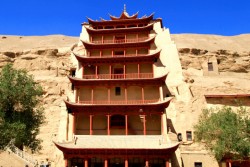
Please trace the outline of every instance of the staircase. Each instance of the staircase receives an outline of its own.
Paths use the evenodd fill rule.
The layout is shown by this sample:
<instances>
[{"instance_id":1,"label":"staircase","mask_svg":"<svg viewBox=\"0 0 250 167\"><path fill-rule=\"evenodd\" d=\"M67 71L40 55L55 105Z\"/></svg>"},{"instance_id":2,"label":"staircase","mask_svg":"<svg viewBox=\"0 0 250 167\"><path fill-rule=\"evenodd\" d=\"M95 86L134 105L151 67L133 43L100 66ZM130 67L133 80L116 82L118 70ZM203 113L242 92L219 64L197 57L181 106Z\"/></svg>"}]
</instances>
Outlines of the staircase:
<instances>
[{"instance_id":1,"label":"staircase","mask_svg":"<svg viewBox=\"0 0 250 167\"><path fill-rule=\"evenodd\" d=\"M8 152L10 154L8 155L13 154L13 156L17 157L23 161L25 165L28 165L30 167L34 167L38 166L38 161L33 158L33 156L26 152L25 152L14 146L12 146L12 149L6 149L8 150L4 152ZM24 166L23 164L22 166Z\"/></svg>"}]
</instances>

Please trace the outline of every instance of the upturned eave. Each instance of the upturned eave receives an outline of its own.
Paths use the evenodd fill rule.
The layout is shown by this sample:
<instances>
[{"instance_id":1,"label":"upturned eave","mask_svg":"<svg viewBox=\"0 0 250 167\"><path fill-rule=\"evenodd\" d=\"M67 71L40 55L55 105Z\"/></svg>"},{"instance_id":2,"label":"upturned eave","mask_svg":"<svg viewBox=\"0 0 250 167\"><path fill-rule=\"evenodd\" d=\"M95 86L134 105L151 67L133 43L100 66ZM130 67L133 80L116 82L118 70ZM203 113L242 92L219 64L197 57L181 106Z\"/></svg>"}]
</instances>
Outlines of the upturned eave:
<instances>
[{"instance_id":1,"label":"upturned eave","mask_svg":"<svg viewBox=\"0 0 250 167\"><path fill-rule=\"evenodd\" d=\"M120 33L127 32L125 33L131 32L129 33L134 32L138 32L149 31L153 29L153 23L148 24L147 26L141 27L134 27L124 28L108 29L94 29L87 26L85 26L86 29L89 34L102 34L113 33L111 34L116 33Z\"/></svg>"}]
</instances>

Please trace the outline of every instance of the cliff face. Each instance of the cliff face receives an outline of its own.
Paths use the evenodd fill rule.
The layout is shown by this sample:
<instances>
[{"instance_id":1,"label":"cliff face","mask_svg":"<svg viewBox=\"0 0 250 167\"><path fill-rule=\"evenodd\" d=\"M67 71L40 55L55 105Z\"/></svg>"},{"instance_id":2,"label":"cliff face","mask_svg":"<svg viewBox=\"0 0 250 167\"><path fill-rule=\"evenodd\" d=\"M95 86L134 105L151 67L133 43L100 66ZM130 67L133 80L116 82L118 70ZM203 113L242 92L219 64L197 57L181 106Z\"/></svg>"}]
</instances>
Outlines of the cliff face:
<instances>
[{"instance_id":1,"label":"cliff face","mask_svg":"<svg viewBox=\"0 0 250 167\"><path fill-rule=\"evenodd\" d=\"M173 127L172 131L185 133L187 130L191 130L201 112L202 108L206 107L206 101L203 94L210 93L250 93L250 88L248 85L250 78L250 35L243 35L231 37L208 35L179 34L177 35L171 35L172 39L176 44L179 51L179 55L183 71L183 84L177 85L177 88L171 88L171 92L176 96L169 108L168 115L171 120ZM34 79L43 86L44 91L42 103L45 110L46 122L41 128L41 132L39 136L43 141L43 149L36 156L38 160L44 160L47 158L55 164L62 158L54 153L56 149L52 141L58 137L59 123L61 115L61 107L65 98L66 100L67 91L70 91L70 85L67 76L72 65L70 58L71 49L74 44L78 42L78 38L62 36L48 36L32 37L6 36L0 35L0 68L7 63L13 63L15 68L23 68L28 70L30 74L34 75ZM203 63L210 59L215 59L218 65L219 75L207 76L203 76Z\"/></svg>"},{"instance_id":2,"label":"cliff face","mask_svg":"<svg viewBox=\"0 0 250 167\"><path fill-rule=\"evenodd\" d=\"M183 34L178 35L172 35L172 39L176 42L179 52L180 58L182 65L183 69L193 68L198 70L202 70L201 63L202 62L209 59L212 57L216 57L218 65L219 72L227 72L246 73L250 73L250 47L249 49L250 41L250 35L246 35L232 36L231 37L225 36L205 35Z\"/></svg>"},{"instance_id":3,"label":"cliff face","mask_svg":"<svg viewBox=\"0 0 250 167\"><path fill-rule=\"evenodd\" d=\"M56 161L57 159L54 154L55 148L52 140L57 138L60 117L61 105L66 97L67 91L70 90L69 82L67 76L69 72L71 65L70 56L71 48L74 44L78 42L78 38L61 36L58 35L54 36L27 37L9 36L0 36L0 68L7 63L13 63L14 68L22 69L26 69L29 73L33 75L35 80L42 85L44 93L43 94L42 105L43 105L46 118L46 123L41 127L40 132L39 138L43 139L43 149L36 156L37 160L44 160L47 158L51 161Z\"/></svg>"}]
</instances>

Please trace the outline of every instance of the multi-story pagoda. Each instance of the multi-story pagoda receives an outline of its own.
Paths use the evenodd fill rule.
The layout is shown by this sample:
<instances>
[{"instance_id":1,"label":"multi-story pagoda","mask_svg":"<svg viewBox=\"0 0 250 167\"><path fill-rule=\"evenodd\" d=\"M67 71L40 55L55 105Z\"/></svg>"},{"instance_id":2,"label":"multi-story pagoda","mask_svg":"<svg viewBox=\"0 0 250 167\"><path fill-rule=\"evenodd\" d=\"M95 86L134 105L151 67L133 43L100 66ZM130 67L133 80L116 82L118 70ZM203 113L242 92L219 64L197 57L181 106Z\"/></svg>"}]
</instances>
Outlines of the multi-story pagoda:
<instances>
[{"instance_id":1,"label":"multi-story pagoda","mask_svg":"<svg viewBox=\"0 0 250 167\"><path fill-rule=\"evenodd\" d=\"M154 167L169 167L171 162L171 157L178 147L179 143L170 140L168 136L166 109L172 99L167 87L166 82L168 71L164 62L167 50L166 43L162 45L168 39L166 29L162 27L162 19L153 19L153 14L149 16L144 16L138 19L138 12L130 17L125 8L120 17L115 17L110 15L110 20L105 20L95 21L89 18L87 23L83 23L79 44L73 51L76 67L71 69L71 75L69 79L72 84L72 90L73 92L65 102L68 113L65 136L63 141L54 143L63 153L65 162L65 166L90 167Z\"/></svg>"}]
</instances>

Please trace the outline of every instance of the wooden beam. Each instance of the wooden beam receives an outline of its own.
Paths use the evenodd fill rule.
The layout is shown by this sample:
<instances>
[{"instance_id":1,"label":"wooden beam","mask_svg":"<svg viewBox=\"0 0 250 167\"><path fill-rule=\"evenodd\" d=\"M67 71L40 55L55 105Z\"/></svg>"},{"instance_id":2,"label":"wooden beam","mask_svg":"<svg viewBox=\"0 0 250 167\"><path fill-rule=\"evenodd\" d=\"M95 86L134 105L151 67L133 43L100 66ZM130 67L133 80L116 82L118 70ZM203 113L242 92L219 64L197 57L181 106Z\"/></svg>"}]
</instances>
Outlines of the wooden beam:
<instances>
[{"instance_id":1,"label":"wooden beam","mask_svg":"<svg viewBox=\"0 0 250 167\"><path fill-rule=\"evenodd\" d=\"M128 135L128 115L126 113L125 118L125 134Z\"/></svg>"}]
</instances>

